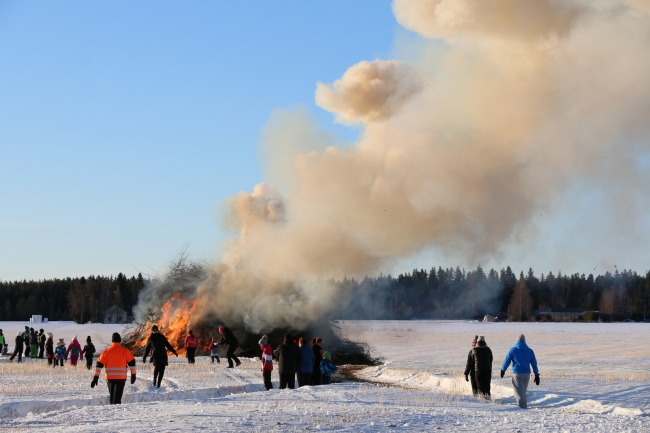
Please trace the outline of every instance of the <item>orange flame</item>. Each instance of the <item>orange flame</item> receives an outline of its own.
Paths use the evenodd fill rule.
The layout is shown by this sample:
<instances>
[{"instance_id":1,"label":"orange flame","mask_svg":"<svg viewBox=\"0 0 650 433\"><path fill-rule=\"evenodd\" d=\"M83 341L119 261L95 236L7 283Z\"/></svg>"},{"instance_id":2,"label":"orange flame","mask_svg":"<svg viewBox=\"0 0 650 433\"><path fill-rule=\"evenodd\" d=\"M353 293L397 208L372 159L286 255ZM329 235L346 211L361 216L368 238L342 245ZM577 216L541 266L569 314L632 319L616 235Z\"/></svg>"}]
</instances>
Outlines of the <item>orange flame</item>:
<instances>
[{"instance_id":1,"label":"orange flame","mask_svg":"<svg viewBox=\"0 0 650 433\"><path fill-rule=\"evenodd\" d=\"M192 316L198 305L198 300L190 301L181 298L180 292L170 298L161 308L161 314L160 318L157 322L159 328L159 332L163 334L177 351L180 357L185 354L185 347L178 347L184 344L184 339L188 331L188 324ZM135 343L133 348L145 347L149 337ZM144 327L149 328L154 324L147 322Z\"/></svg>"}]
</instances>

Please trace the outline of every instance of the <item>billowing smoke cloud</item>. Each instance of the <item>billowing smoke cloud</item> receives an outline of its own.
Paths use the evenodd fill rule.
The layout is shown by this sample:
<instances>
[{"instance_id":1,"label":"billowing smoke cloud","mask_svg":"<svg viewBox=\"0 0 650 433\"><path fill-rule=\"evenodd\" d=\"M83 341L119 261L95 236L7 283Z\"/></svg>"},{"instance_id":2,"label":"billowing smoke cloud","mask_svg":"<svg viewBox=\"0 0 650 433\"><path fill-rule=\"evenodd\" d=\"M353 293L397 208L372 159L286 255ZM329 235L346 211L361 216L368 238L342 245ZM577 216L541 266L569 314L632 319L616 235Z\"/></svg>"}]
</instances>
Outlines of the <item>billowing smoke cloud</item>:
<instances>
[{"instance_id":1,"label":"billowing smoke cloud","mask_svg":"<svg viewBox=\"0 0 650 433\"><path fill-rule=\"evenodd\" d=\"M316 91L316 104L327 110L336 114L338 120L356 122L356 121L371 122L375 120L389 117L397 111L405 101L421 89L422 83L413 67L401 62L392 60L388 61L361 62L347 70L342 78L331 85L327 85L319 82Z\"/></svg>"},{"instance_id":2,"label":"billowing smoke cloud","mask_svg":"<svg viewBox=\"0 0 650 433\"><path fill-rule=\"evenodd\" d=\"M650 19L647 4L637 1L503 0L395 0L393 8L399 23L432 40L411 63L378 60L354 65L331 85L317 84L316 102L344 122L363 122L365 131L353 146L339 146L315 128L314 123L303 110L276 113L263 135L269 178L281 180L281 189L260 183L251 194L243 192L229 200L228 220L241 234L224 246L224 261L197 290L203 313L259 331L272 327L303 323L325 314L337 305L337 289L328 279L378 273L395 262L430 247L470 264L499 259L505 246L535 235L535 217L549 210L570 186L579 181L600 184L603 192L647 211L648 164L638 163L650 152Z\"/></svg>"}]
</instances>

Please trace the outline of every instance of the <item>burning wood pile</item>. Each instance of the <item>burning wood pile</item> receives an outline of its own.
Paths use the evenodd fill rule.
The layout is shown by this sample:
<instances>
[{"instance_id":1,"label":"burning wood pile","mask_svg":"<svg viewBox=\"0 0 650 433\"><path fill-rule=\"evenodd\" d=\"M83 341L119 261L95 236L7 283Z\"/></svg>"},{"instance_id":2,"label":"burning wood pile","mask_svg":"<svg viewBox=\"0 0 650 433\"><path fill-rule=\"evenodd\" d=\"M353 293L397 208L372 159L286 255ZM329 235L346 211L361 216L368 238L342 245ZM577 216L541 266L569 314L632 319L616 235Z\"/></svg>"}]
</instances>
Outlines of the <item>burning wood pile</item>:
<instances>
[{"instance_id":1,"label":"burning wood pile","mask_svg":"<svg viewBox=\"0 0 650 433\"><path fill-rule=\"evenodd\" d=\"M272 346L276 347L281 344L286 334L290 334L296 339L303 337L308 341L317 337L324 338L324 349L329 351L337 364L376 365L379 361L371 357L367 345L349 341L340 335L336 323L326 319L317 319L310 323L302 320L306 325L300 325L295 328L277 327L257 333L251 332L248 327L234 319L224 320L216 310L205 307L211 302L216 302L215 293L206 293L199 290L200 285L211 278L217 280L221 277L215 273L205 264L190 261L183 250L176 259L170 264L168 272L148 285L139 295L137 309L142 320L146 316L144 323L134 325L123 337L122 344L130 349L137 356L144 355L146 344L151 332L151 328L155 323L181 357L185 353L184 341L189 331L200 341L195 355L206 355L209 351L209 346L213 338L220 339L219 326L227 326L233 331L239 342L238 356L249 357L259 357L261 353L258 342L262 334L266 334ZM225 355L226 347L220 349L220 355ZM286 313L280 323L287 323Z\"/></svg>"}]
</instances>

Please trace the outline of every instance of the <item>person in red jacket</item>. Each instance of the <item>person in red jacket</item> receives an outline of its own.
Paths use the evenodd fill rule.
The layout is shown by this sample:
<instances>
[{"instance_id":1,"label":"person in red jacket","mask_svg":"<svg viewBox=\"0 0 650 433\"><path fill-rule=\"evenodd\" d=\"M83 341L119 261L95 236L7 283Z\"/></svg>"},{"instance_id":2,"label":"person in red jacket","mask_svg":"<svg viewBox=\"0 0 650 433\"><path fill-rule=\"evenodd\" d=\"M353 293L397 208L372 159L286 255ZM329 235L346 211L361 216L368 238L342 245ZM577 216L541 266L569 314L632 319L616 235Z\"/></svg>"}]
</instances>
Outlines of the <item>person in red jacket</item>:
<instances>
[{"instance_id":1,"label":"person in red jacket","mask_svg":"<svg viewBox=\"0 0 650 433\"><path fill-rule=\"evenodd\" d=\"M68 346L66 353L66 357L70 356L70 366L76 366L80 355L82 351L81 346L77 339L77 335L74 335L71 342Z\"/></svg>"},{"instance_id":2,"label":"person in red jacket","mask_svg":"<svg viewBox=\"0 0 650 433\"><path fill-rule=\"evenodd\" d=\"M193 331L191 329L185 339L185 343L184 343L186 351L186 356L188 360L188 363L193 364L195 363L195 353L198 346L198 339L193 335Z\"/></svg>"},{"instance_id":3,"label":"person in red jacket","mask_svg":"<svg viewBox=\"0 0 650 433\"><path fill-rule=\"evenodd\" d=\"M267 391L273 388L273 385L271 379L271 373L273 370L273 353L272 346L268 342L268 338L265 334L259 341L260 348L262 349L262 353L261 358L262 366L261 370L263 375L264 384Z\"/></svg>"},{"instance_id":4,"label":"person in red jacket","mask_svg":"<svg viewBox=\"0 0 650 433\"><path fill-rule=\"evenodd\" d=\"M105 368L105 374L110 396L109 400L110 404L120 404L124 389L127 375L127 369L130 368L131 378L131 384L134 384L136 379L136 365L135 360L131 352L126 348L121 345L121 337L119 333L113 333L112 338L112 344L101 353L97 361L94 375L90 388L94 388L98 383L100 373L102 368Z\"/></svg>"}]
</instances>

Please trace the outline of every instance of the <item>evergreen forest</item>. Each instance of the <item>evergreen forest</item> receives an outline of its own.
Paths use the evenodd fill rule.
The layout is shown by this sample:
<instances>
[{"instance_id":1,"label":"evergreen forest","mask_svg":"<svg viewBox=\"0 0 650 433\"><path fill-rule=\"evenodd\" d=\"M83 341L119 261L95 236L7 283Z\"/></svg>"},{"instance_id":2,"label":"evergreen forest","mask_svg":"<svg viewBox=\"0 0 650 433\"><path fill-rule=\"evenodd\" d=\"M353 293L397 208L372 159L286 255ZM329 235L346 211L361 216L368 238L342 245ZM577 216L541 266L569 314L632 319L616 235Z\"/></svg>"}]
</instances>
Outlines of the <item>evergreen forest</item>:
<instances>
[{"instance_id":1,"label":"evergreen forest","mask_svg":"<svg viewBox=\"0 0 650 433\"><path fill-rule=\"evenodd\" d=\"M579 309L588 313L583 320L619 321L629 319L640 321L650 317L648 302L650 298L650 271L644 275L628 270L600 275L549 273L536 276L532 269L517 275L509 268L485 272L480 266L473 270L436 267L392 276L367 277L361 280L345 278L341 281L332 281L338 288L337 304L331 312L334 319L481 319L486 315L499 316L502 320L520 321L541 320L535 311L546 309ZM73 320L78 323L101 322L105 310L116 304L132 316L140 292L151 280L143 278L142 273L130 278L121 273L114 277L95 276L34 281L0 281L0 321L26 321L35 313L52 320Z\"/></svg>"}]
</instances>

